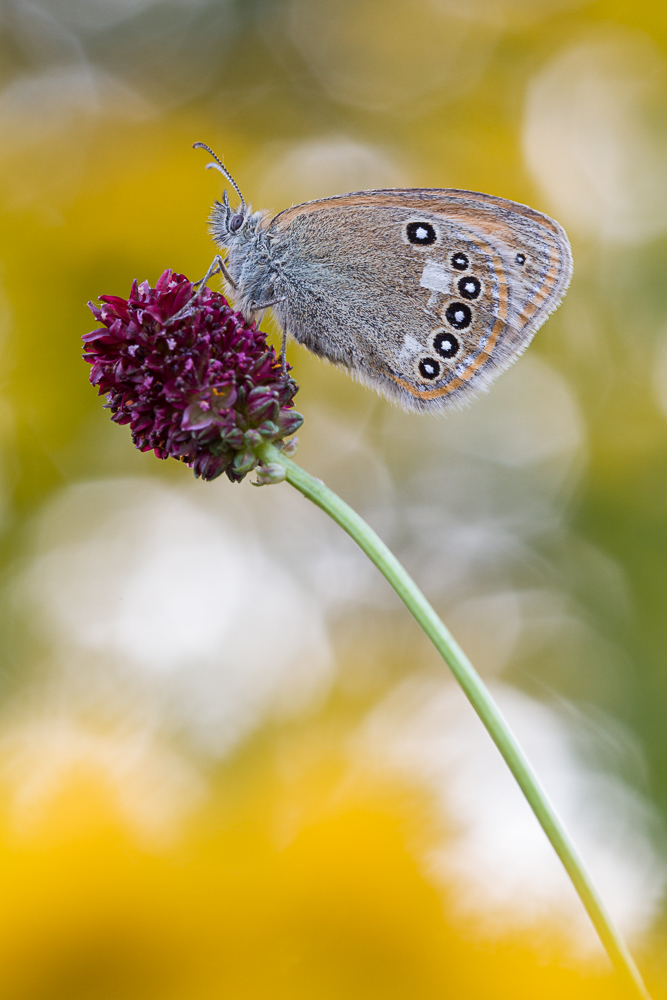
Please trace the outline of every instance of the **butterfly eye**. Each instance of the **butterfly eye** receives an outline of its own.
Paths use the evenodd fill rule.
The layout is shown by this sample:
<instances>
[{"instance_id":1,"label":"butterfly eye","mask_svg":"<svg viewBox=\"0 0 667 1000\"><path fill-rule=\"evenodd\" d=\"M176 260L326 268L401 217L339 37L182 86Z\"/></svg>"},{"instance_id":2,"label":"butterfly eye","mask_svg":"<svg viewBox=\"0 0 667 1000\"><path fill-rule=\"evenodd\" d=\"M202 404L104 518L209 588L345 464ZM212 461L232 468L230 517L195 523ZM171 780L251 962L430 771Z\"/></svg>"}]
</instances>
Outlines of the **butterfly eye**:
<instances>
[{"instance_id":1,"label":"butterfly eye","mask_svg":"<svg viewBox=\"0 0 667 1000\"><path fill-rule=\"evenodd\" d=\"M445 317L447 322L457 330L461 330L467 328L470 324L472 320L472 312L469 306L460 302L453 302L446 308Z\"/></svg>"},{"instance_id":2,"label":"butterfly eye","mask_svg":"<svg viewBox=\"0 0 667 1000\"><path fill-rule=\"evenodd\" d=\"M451 258L451 264L454 269L461 271L466 270L469 266L469 258L462 252L456 252Z\"/></svg>"},{"instance_id":3,"label":"butterfly eye","mask_svg":"<svg viewBox=\"0 0 667 1000\"><path fill-rule=\"evenodd\" d=\"M244 214L237 214L232 216L229 222L229 230L232 232L237 232L242 226L244 222Z\"/></svg>"},{"instance_id":4,"label":"butterfly eye","mask_svg":"<svg viewBox=\"0 0 667 1000\"><path fill-rule=\"evenodd\" d=\"M419 371L423 378L431 380L437 378L440 373L440 365L438 361L429 357L421 359L418 366Z\"/></svg>"},{"instance_id":5,"label":"butterfly eye","mask_svg":"<svg viewBox=\"0 0 667 1000\"><path fill-rule=\"evenodd\" d=\"M481 289L481 283L476 277L471 275L460 279L457 286L460 294L464 298L470 300L476 299L480 295Z\"/></svg>"},{"instance_id":6,"label":"butterfly eye","mask_svg":"<svg viewBox=\"0 0 667 1000\"><path fill-rule=\"evenodd\" d=\"M407 225L407 238L412 244L424 246L434 243L436 239L436 232L433 226L427 222L412 222Z\"/></svg>"},{"instance_id":7,"label":"butterfly eye","mask_svg":"<svg viewBox=\"0 0 667 1000\"><path fill-rule=\"evenodd\" d=\"M447 333L441 333L436 335L433 341L433 345L436 351L444 358L449 359L455 356L458 352L460 348L459 342L453 334Z\"/></svg>"},{"instance_id":8,"label":"butterfly eye","mask_svg":"<svg viewBox=\"0 0 667 1000\"><path fill-rule=\"evenodd\" d=\"M518 265L523 265L526 261L526 255L520 252L516 254L515 261Z\"/></svg>"}]
</instances>

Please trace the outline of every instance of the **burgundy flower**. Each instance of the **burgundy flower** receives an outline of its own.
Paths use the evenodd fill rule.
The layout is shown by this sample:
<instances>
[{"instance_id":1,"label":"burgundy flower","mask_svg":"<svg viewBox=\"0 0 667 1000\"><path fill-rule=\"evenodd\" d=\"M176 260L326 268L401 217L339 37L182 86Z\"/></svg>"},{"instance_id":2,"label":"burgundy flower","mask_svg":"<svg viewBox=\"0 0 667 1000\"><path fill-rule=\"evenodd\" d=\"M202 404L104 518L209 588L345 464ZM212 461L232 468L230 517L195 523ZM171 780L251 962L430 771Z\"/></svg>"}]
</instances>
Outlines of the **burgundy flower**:
<instances>
[{"instance_id":1,"label":"burgundy flower","mask_svg":"<svg viewBox=\"0 0 667 1000\"><path fill-rule=\"evenodd\" d=\"M191 466L196 476L210 481L225 472L231 481L238 482L259 463L252 449L262 440L278 443L298 429L304 418L291 408L298 385L282 371L280 361L260 330L232 309L223 296L206 287L182 316L169 323L187 304L195 293L192 284L185 277L165 270L154 288L134 281L129 300L114 296L100 296L101 308L88 304L101 327L84 336L85 358L92 366L90 380L106 398L114 422L130 425L134 444L142 451L153 449L161 460L172 456Z\"/></svg>"}]
</instances>

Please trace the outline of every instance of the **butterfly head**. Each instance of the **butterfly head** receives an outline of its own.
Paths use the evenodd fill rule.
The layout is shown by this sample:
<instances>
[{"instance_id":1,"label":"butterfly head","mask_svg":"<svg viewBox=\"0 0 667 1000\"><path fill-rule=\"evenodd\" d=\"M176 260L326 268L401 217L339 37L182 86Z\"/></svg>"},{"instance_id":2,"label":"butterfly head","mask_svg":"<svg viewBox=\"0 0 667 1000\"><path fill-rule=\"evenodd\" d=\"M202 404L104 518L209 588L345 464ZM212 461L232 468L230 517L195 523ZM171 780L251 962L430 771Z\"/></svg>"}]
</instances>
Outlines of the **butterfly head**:
<instances>
[{"instance_id":1,"label":"butterfly head","mask_svg":"<svg viewBox=\"0 0 667 1000\"><path fill-rule=\"evenodd\" d=\"M248 238L256 229L264 213L253 213L251 207L246 204L240 189L227 169L217 155L208 146L201 142L196 142L192 148L203 148L214 158L214 162L207 164L207 169L216 169L229 181L240 199L240 204L235 211L231 208L227 191L225 190L222 202L216 201L211 216L211 224L212 232L217 242L224 246L229 246L239 239Z\"/></svg>"},{"instance_id":2,"label":"butterfly head","mask_svg":"<svg viewBox=\"0 0 667 1000\"><path fill-rule=\"evenodd\" d=\"M210 217L210 232L217 243L223 248L228 248L245 244L252 240L255 236L260 225L266 216L266 212L253 212L251 207L243 202L241 206L234 209L230 206L227 193L225 190L222 202L216 201L213 206Z\"/></svg>"}]
</instances>

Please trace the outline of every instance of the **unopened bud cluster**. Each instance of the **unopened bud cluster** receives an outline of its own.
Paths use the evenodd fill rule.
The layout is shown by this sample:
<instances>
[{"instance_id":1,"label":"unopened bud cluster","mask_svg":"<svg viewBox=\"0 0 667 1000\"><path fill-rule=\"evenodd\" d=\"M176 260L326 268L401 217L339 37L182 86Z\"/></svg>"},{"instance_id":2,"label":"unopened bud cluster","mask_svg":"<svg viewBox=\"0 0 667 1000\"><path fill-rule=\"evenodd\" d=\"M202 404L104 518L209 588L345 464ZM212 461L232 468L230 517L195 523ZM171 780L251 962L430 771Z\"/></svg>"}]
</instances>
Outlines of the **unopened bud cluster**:
<instances>
[{"instance_id":1,"label":"unopened bud cluster","mask_svg":"<svg viewBox=\"0 0 667 1000\"><path fill-rule=\"evenodd\" d=\"M209 481L224 473L236 483L259 464L254 449L263 441L280 445L303 423L303 417L292 408L298 385L284 372L273 348L267 344L265 334L230 307L223 296L205 287L197 297L191 281L167 269L154 287L134 281L129 299L101 295L99 307L88 304L101 327L84 336L86 360L92 365L90 380L106 398L114 422L130 425L133 442L141 451L153 450L160 459L172 457L187 463L197 476ZM260 482L278 481L278 471L260 468Z\"/></svg>"}]
</instances>

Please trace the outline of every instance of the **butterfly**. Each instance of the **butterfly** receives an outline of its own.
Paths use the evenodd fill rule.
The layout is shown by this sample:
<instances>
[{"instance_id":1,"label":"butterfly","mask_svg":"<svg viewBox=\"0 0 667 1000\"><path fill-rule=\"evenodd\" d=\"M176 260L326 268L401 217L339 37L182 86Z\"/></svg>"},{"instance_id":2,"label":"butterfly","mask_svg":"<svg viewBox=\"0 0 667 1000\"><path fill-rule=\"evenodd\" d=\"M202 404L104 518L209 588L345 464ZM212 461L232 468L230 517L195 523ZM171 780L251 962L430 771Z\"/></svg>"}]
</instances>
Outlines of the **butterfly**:
<instances>
[{"instance_id":1,"label":"butterfly","mask_svg":"<svg viewBox=\"0 0 667 1000\"><path fill-rule=\"evenodd\" d=\"M209 147L197 142L215 158L211 166L224 174L242 201L237 211L232 210L226 190L210 215L210 233L226 257L217 256L204 281L219 270L232 288L235 305L248 319L270 306L283 330L283 356L287 333L317 355L345 368L358 380L412 410L436 412L464 403L516 360L563 297L573 272L569 240L558 222L526 206L500 197L455 189L391 189L354 192L295 205L270 218L268 211L253 212L227 169Z\"/></svg>"}]
</instances>

